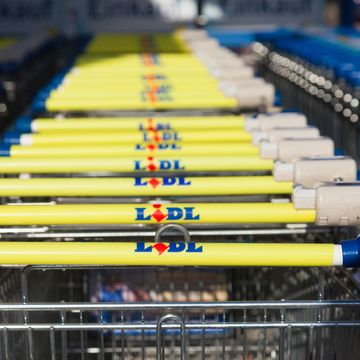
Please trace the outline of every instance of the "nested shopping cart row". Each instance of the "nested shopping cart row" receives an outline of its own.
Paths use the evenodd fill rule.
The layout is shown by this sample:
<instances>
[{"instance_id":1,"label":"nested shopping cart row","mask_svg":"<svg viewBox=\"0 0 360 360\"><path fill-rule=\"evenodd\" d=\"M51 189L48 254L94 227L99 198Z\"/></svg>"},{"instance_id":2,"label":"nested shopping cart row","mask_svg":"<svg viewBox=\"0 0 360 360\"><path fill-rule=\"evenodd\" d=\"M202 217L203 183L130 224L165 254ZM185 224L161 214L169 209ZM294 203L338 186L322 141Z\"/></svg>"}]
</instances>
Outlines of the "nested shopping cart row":
<instances>
[{"instance_id":1,"label":"nested shopping cart row","mask_svg":"<svg viewBox=\"0 0 360 360\"><path fill-rule=\"evenodd\" d=\"M279 184L283 186L283 193L288 194L294 174L298 174L295 182L301 181L310 188L300 189L293 193L294 203L205 202L201 203L165 203L160 200L152 203L120 204L10 204L3 206L1 220L4 226L39 225L133 225L177 223L182 224L273 224L316 223L320 225L353 225L357 223L357 217L348 213L348 202L337 206L337 213L329 206L335 193L339 197L358 193L356 186L338 186L331 184L317 188L313 186L318 182L340 180L354 181L356 177L356 165L350 158L334 157L334 147L330 139L321 138L316 129L307 127L301 114L276 114L252 119L248 117L246 129L236 126L232 129L233 133L242 133L247 136L249 146L260 147L259 156L210 156L197 157L196 153L189 157L189 161L197 160L199 164L212 163L218 158L218 164L214 171L244 170L256 172L273 169L274 165L271 151L286 146L274 172L280 172L279 178L259 175L236 177L203 177L169 176L123 178L33 178L3 179L4 191L8 190L7 196L21 196L21 186L28 191L28 196L53 195L73 196L76 187L82 188L80 194L85 196L104 195L104 190L93 190L103 186L106 195L114 196L118 190L116 184L125 184L123 195L131 195L131 187L136 189L134 195L144 195L141 189L147 186L155 192L157 187L163 188L162 196L177 195L237 195L267 193L276 193L269 185ZM157 265L168 265L178 258L181 265L238 265L260 264L267 265L337 265L348 264L346 251L339 245L299 246L304 252L298 263L293 255L299 247L289 245L249 246L248 253L245 246L230 249L235 255L234 264L230 260L228 250L221 254L227 246L220 243L201 260L199 256L191 263L189 252L197 253L204 247L190 242L191 252L186 243L153 245L143 243L143 254L155 252L158 260ZM102 164L107 166L107 161L122 162L117 158L111 159L86 157L75 160L71 158L54 158L49 155L43 158L18 158L10 149L9 157L2 159L10 164L16 173L22 172L50 174L54 171L62 173L81 172L81 165L76 165L74 171L69 164ZM176 132L171 138L181 149L183 132L178 131L168 118L170 130L143 129L144 125L127 132L126 141L139 141L137 136L153 133L160 135ZM93 244L100 264L104 264L106 257L111 264L118 263L107 255L113 251L117 260L124 263L121 247L130 248L135 244L128 244L111 247L104 257L99 256L101 249L105 250L108 244ZM48 127L61 121L64 125L64 131L60 136L64 143L71 142L72 136L82 137L98 135L99 131L91 130L85 132L66 130L67 118L48 120ZM42 245L35 242L23 247L20 242L19 247L27 258L31 249L39 256L34 263L58 261L50 259L51 252L57 253L59 249L45 251L47 260L42 257ZM158 165L151 156L152 167L134 167L133 174L138 170L154 173L158 170L186 172L187 168L161 168L161 164L172 162L180 164L180 159L166 160ZM218 118L220 128L208 135L208 146L215 146L217 133L221 133L221 120L239 122L242 118ZM68 255L74 256L80 264L79 257L67 243L62 251L63 262L72 263ZM51 148L52 133L38 131L37 135L28 133L27 137L37 136L49 144L42 149ZM186 191L197 181L208 185L211 190ZM351 256L357 257L357 241L345 243L350 244ZM151 263L150 258L136 258L131 264ZM29 141L19 145L24 148L43 147ZM33 164L46 162L52 165L39 171ZM256 159L272 165L266 168L256 167ZM276 128L285 121L294 121L289 128ZM182 193L167 191L175 183L179 189L184 189ZM85 243L81 251L84 255L93 246ZM106 172L121 172L122 168L106 168ZM305 154L315 158L294 161ZM38 187L40 192L31 192L27 185ZM239 167L234 160L250 165L244 168ZM90 251L83 260L92 262ZM207 118L196 119L205 126ZM19 167L19 161L27 165L26 170ZM269 262L263 257L266 252L271 257ZM156 120L152 119L152 126L159 127ZM200 167L191 170L196 173L204 169ZM177 257L166 259L173 251ZM183 263L177 253L184 253ZM188 134L194 135L198 132L188 130ZM115 191L109 192L111 182ZM15 259L20 252L14 249ZM212 254L219 254L220 262ZM261 160L261 154L270 159ZM9 243L10 252L15 245ZM103 135L111 134L108 128ZM227 164L231 164L234 168L226 168ZM85 185L91 186L86 193ZM217 189L222 186L226 192ZM247 183L248 191L243 187ZM306 172L309 165L311 172ZM13 186L12 193L8 186ZM69 187L66 193L66 183ZM281 255L277 257L280 248Z\"/></svg>"},{"instance_id":2,"label":"nested shopping cart row","mask_svg":"<svg viewBox=\"0 0 360 360\"><path fill-rule=\"evenodd\" d=\"M187 168L174 169L184 173L179 176L170 168L162 168L152 161L153 167L132 169L133 178L110 177L100 178L89 176L81 178L37 178L31 177L1 179L0 185L4 191L3 196L49 196L155 196L226 195L293 194L293 203L208 202L207 198L200 203L165 202L158 200L151 203L105 204L97 203L79 204L8 204L1 207L1 221L4 226L48 225L81 225L192 224L287 224L350 225L356 225L358 220L354 214L349 214L349 203L356 203L357 184L327 184L316 187L317 182L356 181L356 165L352 159L334 156L334 147L330 139L322 138L316 129L306 126L303 115L282 113L244 120L236 117L218 119L218 129L208 134L208 146L216 146L216 132L221 133L221 123L239 122L229 133L241 132L248 137L248 145L260 149L257 156L249 157L245 155L216 157L212 155L198 157L196 153L188 156L189 160L212 164L218 158L218 165L213 171L245 170L253 172L251 176L198 177L201 167L192 169L193 174L187 175ZM148 253L157 255L157 265L168 265L177 258L182 265L245 265L253 264L274 265L338 265L347 264L347 250L343 251L341 245L294 245L244 246L227 250L225 245L218 243L201 259L198 254L207 248L207 244L163 243L153 245L139 242L135 246L134 254L139 255L136 246L142 246L143 257L128 261L132 264L152 263ZM52 157L50 153L43 157L22 157L11 153L11 146L9 153L2 160L13 166L14 173L50 174L54 171L60 173L80 173L82 168L79 164L74 171L69 164L73 162L108 165L107 160L121 164L121 157L98 158L85 156L78 159ZM69 120L70 128L66 130L67 118L44 120L50 131L38 129L36 134L26 134L40 138L49 145L39 145L28 142L16 146L23 149L30 148L51 149L51 125L60 126L59 122L64 125L60 136L65 144L74 136L99 135L98 124L86 132L71 130L71 126L87 119ZM149 119L139 121L138 126L126 132L127 140L137 142L139 134L173 134L172 139L181 151L183 133L175 128L176 122L189 120L168 118L166 127L163 120L151 119L152 129L144 129L144 123L149 124ZM79 257L69 244L65 244L62 251L51 243L43 258L41 243L30 243L26 246L19 243L19 248L27 258L32 248L34 252L34 263L58 261L55 254L60 250L65 262L72 263L71 255L80 263ZM97 253L99 264L118 264L108 254L112 252L123 264L122 245L126 253L134 244L84 244L79 251L89 256L84 258L84 262L91 261L91 251ZM156 174L161 170L169 171L172 176L157 175L152 177L134 176L138 170ZM283 144L288 145L284 155L274 164L271 151L280 149ZM350 247L351 256L357 257L357 241L345 243L344 248ZM334 210L332 204L333 197L350 197ZM249 167L226 168L227 164L236 165L234 159L244 164L249 163ZM269 168L253 167L257 160L272 164ZM285 121L293 121L291 128L277 128L276 124L281 124ZM33 164L46 162L51 165L39 171ZM298 262L290 254L298 253L298 248L304 251ZM121 172L122 168L106 168L108 174ZM260 173L273 168L273 177ZM199 118L195 120L205 126L207 118ZM309 159L296 160L305 154L313 156ZM232 264L228 255L233 252L236 258ZM196 135L197 130L187 130L186 134ZM179 159L167 160L163 159L164 163L180 161ZM27 166L26 170L19 167L19 161ZM304 187L293 187L291 180ZM29 124L41 124L41 120L35 120ZM106 129L103 134L111 134L111 129ZM19 250L14 249L15 259L19 254ZM49 260L53 251L56 260ZM15 245L9 243L10 252ZM100 257L101 248L106 254ZM190 262L191 253L196 257ZM266 252L271 260L264 258ZM235 140L232 146L238 146ZM218 260L213 254L219 254Z\"/></svg>"},{"instance_id":3,"label":"nested shopping cart row","mask_svg":"<svg viewBox=\"0 0 360 360\"><path fill-rule=\"evenodd\" d=\"M273 86L258 78L254 78L254 71L233 53L222 48L207 39L199 39L195 44L185 40L183 31L168 35L128 35L124 45L111 47L115 43L122 43L124 36L96 36L88 45L83 54L79 55L69 72L62 77L57 77L35 98L34 107L38 111L63 112L145 110L204 109L224 109L235 110L238 106L254 108L259 106L272 104L275 100L275 92ZM170 43L172 44L169 51L162 51ZM99 46L99 43L108 43L108 46ZM130 46L130 53L126 47Z\"/></svg>"},{"instance_id":4,"label":"nested shopping cart row","mask_svg":"<svg viewBox=\"0 0 360 360\"><path fill-rule=\"evenodd\" d=\"M290 113L237 116L219 114L203 117L197 112L186 118L167 113L142 116L135 112L142 109L235 107L237 97L256 107L272 103L260 90L264 83L246 85L242 78L254 73L200 32L182 34L189 48L176 36L98 36L93 40L57 89L37 99L37 110L62 111L61 117L47 114L17 121L14 132L4 135L1 149L0 208L0 264L12 266L2 273L0 292L0 335L3 346L0 353L6 360L19 355L18 349L30 359L47 358L80 359L163 359L167 358L196 359L264 359L327 358L358 353L359 310L357 274L345 269L359 266L359 240L340 240L351 237L352 225L358 225L358 188L355 163L350 157L336 156L333 142L308 125L303 115ZM206 69L197 59L203 61L234 95L228 100L218 89L219 82L212 79ZM133 117L103 117L108 109L134 109ZM101 117L70 117L68 111L104 111ZM146 89L144 100L133 98ZM174 99L165 98L172 92Z\"/></svg>"},{"instance_id":5,"label":"nested shopping cart row","mask_svg":"<svg viewBox=\"0 0 360 360\"><path fill-rule=\"evenodd\" d=\"M327 215L327 209L332 196L348 196L356 202L357 184L339 186L333 181L352 182L356 181L356 164L351 158L334 156L334 146L332 140L320 136L316 128L309 127L301 114L283 113L244 119L235 117L225 118L217 117L218 129L202 133L202 142L196 142L199 130L176 131L175 124L182 119L167 118L167 130L144 129L144 123L149 123L148 119L139 121L137 129L117 134L109 129L103 131L92 129L85 131L72 130L71 126L85 120L70 120L70 129L67 129L67 119L45 120L49 128L63 124L64 131L59 134L40 130L36 133L20 134L14 139L13 134L5 134L4 140L9 146L0 160L0 168L4 174L19 174L23 173L49 175L54 174L111 175L131 175L133 179L116 177L100 179L96 178L36 178L2 179L3 195L10 196L32 195L57 196L73 196L78 187L82 196L124 196L129 195L150 196L230 195L263 194L293 194L293 204L269 204L273 217L262 216L266 211L258 204L231 204L228 211L226 205L217 220L200 204L192 207L201 214L195 220L185 216L185 206L180 203L177 216L170 217L167 221L186 222L254 223L259 222L302 222L302 211L311 214L305 222L316 222L320 224L356 224L356 217L346 214L345 209L350 203L338 205L339 213ZM227 145L236 148L239 144L239 135L244 145L258 150L258 155L214 155L210 153L200 156L195 152L186 156L166 156L167 151L181 153L186 134L193 142L194 150L203 145L214 149L223 141L221 123L229 125L229 121L237 123L234 129L224 131L235 136L228 139ZM137 151L148 155L121 157L114 155L96 157L86 155L86 149L92 146L92 139L97 136L104 139L105 145L112 136L122 147L124 142ZM129 205L127 214L123 210L113 209L113 217L106 218L109 223L135 223L134 210ZM51 152L55 138L66 149L67 143L83 150L84 157L69 156L66 151L60 158L61 147L54 157ZM203 172L221 172L234 175L246 171L253 176L229 177L197 177ZM161 149L153 148L148 144L170 145L161 139L167 134L171 142L175 147ZM261 216L244 215L243 207L253 209ZM164 120L151 119L152 127L164 126ZM151 215L148 221L156 223L167 219L165 215L159 220ZM205 127L207 118L197 118L195 122ZM277 127L287 122L292 122L290 127ZM289 219L283 216L283 208L288 211ZM76 224L84 221L81 212ZM106 215L112 214L107 212L108 205L103 205ZM231 216L232 206L236 206L235 214ZM316 183L333 182L317 187ZM291 182L304 187L291 187ZM13 151L12 142L19 143ZM263 174L272 171L273 177ZM41 124L41 119L30 123ZM61 223L61 217L57 217L56 223ZM74 212L81 207L74 205ZM124 127L130 121L125 118ZM15 211L20 211L21 206L17 206ZM34 148L38 153L31 155Z\"/></svg>"}]
</instances>

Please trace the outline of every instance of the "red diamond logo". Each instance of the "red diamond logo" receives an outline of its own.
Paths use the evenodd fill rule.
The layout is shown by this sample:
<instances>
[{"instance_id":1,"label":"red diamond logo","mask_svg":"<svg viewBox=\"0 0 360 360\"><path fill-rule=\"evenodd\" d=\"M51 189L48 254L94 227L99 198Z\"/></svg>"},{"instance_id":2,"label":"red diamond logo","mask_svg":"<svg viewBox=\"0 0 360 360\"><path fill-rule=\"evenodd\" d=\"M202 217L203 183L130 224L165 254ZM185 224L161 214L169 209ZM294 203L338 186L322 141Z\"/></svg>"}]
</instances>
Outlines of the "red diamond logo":
<instances>
[{"instance_id":1,"label":"red diamond logo","mask_svg":"<svg viewBox=\"0 0 360 360\"><path fill-rule=\"evenodd\" d=\"M150 163L148 166L148 168L150 171L154 171L158 168L157 167L154 163Z\"/></svg>"},{"instance_id":2,"label":"red diamond logo","mask_svg":"<svg viewBox=\"0 0 360 360\"><path fill-rule=\"evenodd\" d=\"M152 215L152 216L157 222L161 222L163 220L167 217L167 214L165 214L159 209L155 211Z\"/></svg>"},{"instance_id":3,"label":"red diamond logo","mask_svg":"<svg viewBox=\"0 0 360 360\"><path fill-rule=\"evenodd\" d=\"M158 252L160 256L163 252L165 252L169 247L170 246L163 244L165 243L158 243L154 245L153 244L153 248L155 248Z\"/></svg>"},{"instance_id":4,"label":"red diamond logo","mask_svg":"<svg viewBox=\"0 0 360 360\"><path fill-rule=\"evenodd\" d=\"M160 185L161 182L155 178L153 178L148 182L154 189L159 185Z\"/></svg>"},{"instance_id":5,"label":"red diamond logo","mask_svg":"<svg viewBox=\"0 0 360 360\"><path fill-rule=\"evenodd\" d=\"M154 136L153 140L156 142L160 142L161 140L160 136L159 136L157 131L154 132Z\"/></svg>"},{"instance_id":6,"label":"red diamond logo","mask_svg":"<svg viewBox=\"0 0 360 360\"><path fill-rule=\"evenodd\" d=\"M156 149L156 145L152 144L148 144L150 145L147 145L147 148L152 151L154 151Z\"/></svg>"},{"instance_id":7,"label":"red diamond logo","mask_svg":"<svg viewBox=\"0 0 360 360\"><path fill-rule=\"evenodd\" d=\"M155 159L151 156L149 157L147 157L147 158L149 162L148 166L147 167L150 171L154 171L158 168L157 167L152 161Z\"/></svg>"}]
</instances>

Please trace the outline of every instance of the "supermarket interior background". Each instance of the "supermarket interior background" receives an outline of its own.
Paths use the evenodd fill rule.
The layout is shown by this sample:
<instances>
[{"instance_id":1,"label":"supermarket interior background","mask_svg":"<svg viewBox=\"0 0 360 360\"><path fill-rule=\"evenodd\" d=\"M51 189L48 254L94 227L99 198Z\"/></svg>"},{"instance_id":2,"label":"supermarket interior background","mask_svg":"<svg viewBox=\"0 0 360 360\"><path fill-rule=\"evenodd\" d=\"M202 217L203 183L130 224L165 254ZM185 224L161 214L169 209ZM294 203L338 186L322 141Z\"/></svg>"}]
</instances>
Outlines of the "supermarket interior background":
<instances>
[{"instance_id":1,"label":"supermarket interior background","mask_svg":"<svg viewBox=\"0 0 360 360\"><path fill-rule=\"evenodd\" d=\"M360 0L0 0L0 360L13 360L261 360L358 360L360 354Z\"/></svg>"}]
</instances>

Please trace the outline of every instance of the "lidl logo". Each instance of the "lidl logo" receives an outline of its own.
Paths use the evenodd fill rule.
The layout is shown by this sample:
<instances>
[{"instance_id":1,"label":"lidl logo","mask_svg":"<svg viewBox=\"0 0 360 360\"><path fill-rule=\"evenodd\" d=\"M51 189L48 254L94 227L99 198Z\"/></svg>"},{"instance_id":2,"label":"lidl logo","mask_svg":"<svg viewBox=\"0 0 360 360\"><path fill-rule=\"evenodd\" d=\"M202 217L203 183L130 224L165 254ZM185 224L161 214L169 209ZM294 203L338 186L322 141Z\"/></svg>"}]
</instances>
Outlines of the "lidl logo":
<instances>
[{"instance_id":1,"label":"lidl logo","mask_svg":"<svg viewBox=\"0 0 360 360\"><path fill-rule=\"evenodd\" d=\"M155 74L149 74L143 78L145 81L143 90L140 93L140 97L143 102L149 102L151 105L156 106L158 102L165 102L172 101L171 93L172 87L164 78L161 83ZM143 64L150 69L155 65L159 65L158 58L153 55L149 54L143 54Z\"/></svg>"},{"instance_id":2,"label":"lidl logo","mask_svg":"<svg viewBox=\"0 0 360 360\"><path fill-rule=\"evenodd\" d=\"M140 98L142 102L148 102L152 104L152 105L156 105L159 102L164 102L171 101L173 100L172 96L168 93L162 92L158 92L157 87L153 87L151 88L146 90L146 89L140 92Z\"/></svg>"},{"instance_id":3,"label":"lidl logo","mask_svg":"<svg viewBox=\"0 0 360 360\"><path fill-rule=\"evenodd\" d=\"M148 81L163 80L167 80L167 77L165 75L161 74L152 74L148 75L144 75L143 74L142 79Z\"/></svg>"},{"instance_id":4,"label":"lidl logo","mask_svg":"<svg viewBox=\"0 0 360 360\"><path fill-rule=\"evenodd\" d=\"M184 206L184 207L164 205L165 204L152 204L153 209L149 209L144 207L135 208L136 213L135 220L144 222L148 221L155 220L159 223L165 221L177 221L181 220L188 221L196 221L200 220L200 215L195 213L195 207L190 207Z\"/></svg>"},{"instance_id":5,"label":"lidl logo","mask_svg":"<svg viewBox=\"0 0 360 360\"><path fill-rule=\"evenodd\" d=\"M180 160L165 160L161 159L156 162L155 161L154 157L150 156L151 157L147 157L145 161L143 160L134 160L134 170L137 171L152 171L150 172L159 171L180 170L185 170L185 168L182 164Z\"/></svg>"},{"instance_id":6,"label":"lidl logo","mask_svg":"<svg viewBox=\"0 0 360 360\"><path fill-rule=\"evenodd\" d=\"M150 118L144 123L140 123L139 126L139 130L142 131L152 131L154 132L159 131L170 130L174 130L171 125L171 124L166 122L160 121L154 121L154 119Z\"/></svg>"},{"instance_id":7,"label":"lidl logo","mask_svg":"<svg viewBox=\"0 0 360 360\"><path fill-rule=\"evenodd\" d=\"M181 146L176 143L150 143L146 144L136 144L135 146L135 150L139 151L143 151L147 150L151 151L160 150L181 150Z\"/></svg>"},{"instance_id":8,"label":"lidl logo","mask_svg":"<svg viewBox=\"0 0 360 360\"><path fill-rule=\"evenodd\" d=\"M180 136L177 132L171 131L161 131L163 132L154 131L148 132L150 131L143 131L143 141L146 142L151 142L172 141L180 141L182 140Z\"/></svg>"},{"instance_id":9,"label":"lidl logo","mask_svg":"<svg viewBox=\"0 0 360 360\"><path fill-rule=\"evenodd\" d=\"M152 91L156 92L156 94L169 94L173 88L169 83L164 83L163 81L160 85L157 81L156 85L151 84L149 80L149 85L145 86L144 86L143 90L147 92Z\"/></svg>"},{"instance_id":10,"label":"lidl logo","mask_svg":"<svg viewBox=\"0 0 360 360\"><path fill-rule=\"evenodd\" d=\"M179 177L168 177L156 178L146 179L146 180L140 177L136 177L134 180L134 186L139 187L151 187L154 189L158 187L159 186L169 187L174 186L190 186L191 184L191 180L187 180L185 177L181 176Z\"/></svg>"},{"instance_id":11,"label":"lidl logo","mask_svg":"<svg viewBox=\"0 0 360 360\"><path fill-rule=\"evenodd\" d=\"M136 244L135 251L137 253L151 253L156 252L160 255L167 252L170 253L179 253L183 252L190 253L203 253L203 246L192 243L177 242L167 243L161 243L151 244L143 242L139 242Z\"/></svg>"}]
</instances>

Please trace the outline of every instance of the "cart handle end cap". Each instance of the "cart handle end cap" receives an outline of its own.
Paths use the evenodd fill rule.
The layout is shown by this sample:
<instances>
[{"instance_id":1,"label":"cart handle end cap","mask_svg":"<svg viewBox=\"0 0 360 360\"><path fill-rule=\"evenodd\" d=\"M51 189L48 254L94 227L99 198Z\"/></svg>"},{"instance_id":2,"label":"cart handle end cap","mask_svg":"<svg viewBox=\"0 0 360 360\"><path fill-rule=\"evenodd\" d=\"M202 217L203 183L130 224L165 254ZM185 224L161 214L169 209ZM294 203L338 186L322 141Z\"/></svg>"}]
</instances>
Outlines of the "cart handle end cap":
<instances>
[{"instance_id":1,"label":"cart handle end cap","mask_svg":"<svg viewBox=\"0 0 360 360\"><path fill-rule=\"evenodd\" d=\"M342 251L343 255L343 266L346 267L360 267L360 236L359 236L355 239L349 240L345 240L341 242Z\"/></svg>"},{"instance_id":2,"label":"cart handle end cap","mask_svg":"<svg viewBox=\"0 0 360 360\"><path fill-rule=\"evenodd\" d=\"M259 131L259 122L256 118L255 116L249 116L251 117L246 117L244 123L244 127L246 131L251 132L255 131Z\"/></svg>"},{"instance_id":3,"label":"cart handle end cap","mask_svg":"<svg viewBox=\"0 0 360 360\"><path fill-rule=\"evenodd\" d=\"M1 145L19 145L20 143L20 141L21 133L17 131L6 131L3 136L3 144Z\"/></svg>"},{"instance_id":4,"label":"cart handle end cap","mask_svg":"<svg viewBox=\"0 0 360 360\"><path fill-rule=\"evenodd\" d=\"M29 133L32 132L32 128L31 126L33 119L30 117L22 117L24 116L17 118L16 122L15 123L15 127L16 131L21 132Z\"/></svg>"},{"instance_id":5,"label":"cart handle end cap","mask_svg":"<svg viewBox=\"0 0 360 360\"><path fill-rule=\"evenodd\" d=\"M0 144L0 157L10 157L10 153L11 147L9 144Z\"/></svg>"},{"instance_id":6,"label":"cart handle end cap","mask_svg":"<svg viewBox=\"0 0 360 360\"><path fill-rule=\"evenodd\" d=\"M44 100L40 99L35 99L32 105L32 110L35 112L42 112L46 111L46 104Z\"/></svg>"}]
</instances>

